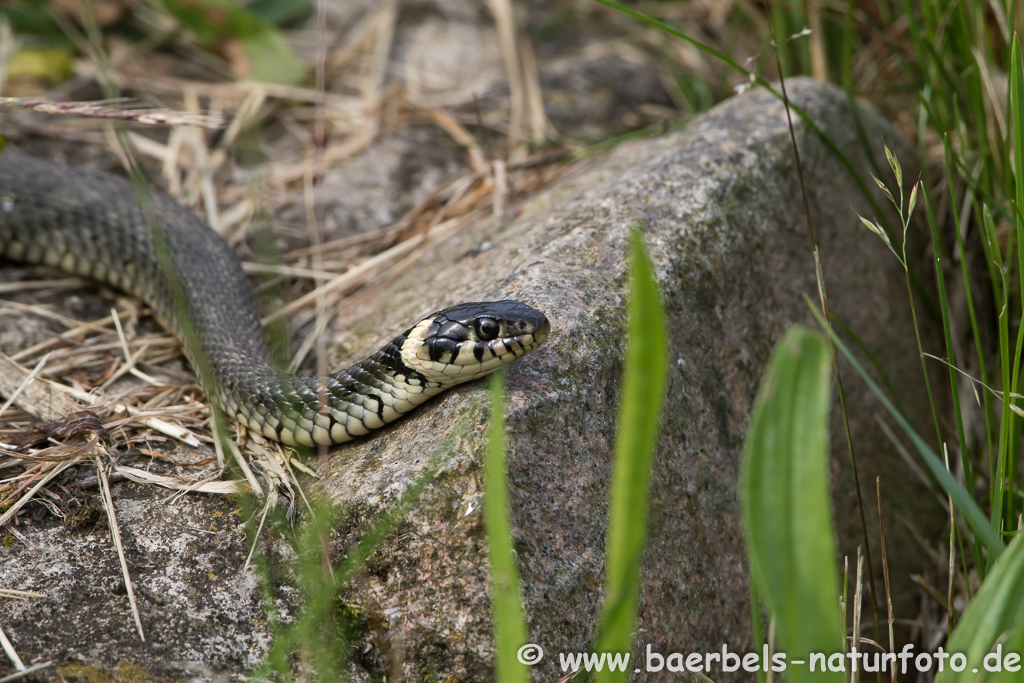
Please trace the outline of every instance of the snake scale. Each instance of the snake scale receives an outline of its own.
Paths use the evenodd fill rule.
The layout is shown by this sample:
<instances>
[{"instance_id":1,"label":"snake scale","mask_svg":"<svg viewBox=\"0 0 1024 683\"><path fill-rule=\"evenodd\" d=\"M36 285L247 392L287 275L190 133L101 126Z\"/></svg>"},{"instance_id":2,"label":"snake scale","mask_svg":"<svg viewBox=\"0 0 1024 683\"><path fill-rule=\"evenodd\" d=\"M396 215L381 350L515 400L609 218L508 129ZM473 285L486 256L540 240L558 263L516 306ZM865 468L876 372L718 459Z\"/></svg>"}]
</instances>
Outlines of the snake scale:
<instances>
[{"instance_id":1,"label":"snake scale","mask_svg":"<svg viewBox=\"0 0 1024 683\"><path fill-rule=\"evenodd\" d=\"M271 360L249 283L234 252L207 224L163 194L152 192L153 211L162 229L173 277L168 278L157 257L153 238L130 181L117 176L74 168L11 153L0 154L0 255L12 261L49 265L117 287L142 300L181 338L189 326L197 342L191 355L202 353L215 386L205 386L226 412L250 429L288 445L338 444L386 425L445 389L480 377L515 360L542 344L551 327L542 313L517 301L463 303L427 316L373 354L325 378L301 377L277 369ZM172 287L176 275L188 315L179 315Z\"/></svg>"}]
</instances>

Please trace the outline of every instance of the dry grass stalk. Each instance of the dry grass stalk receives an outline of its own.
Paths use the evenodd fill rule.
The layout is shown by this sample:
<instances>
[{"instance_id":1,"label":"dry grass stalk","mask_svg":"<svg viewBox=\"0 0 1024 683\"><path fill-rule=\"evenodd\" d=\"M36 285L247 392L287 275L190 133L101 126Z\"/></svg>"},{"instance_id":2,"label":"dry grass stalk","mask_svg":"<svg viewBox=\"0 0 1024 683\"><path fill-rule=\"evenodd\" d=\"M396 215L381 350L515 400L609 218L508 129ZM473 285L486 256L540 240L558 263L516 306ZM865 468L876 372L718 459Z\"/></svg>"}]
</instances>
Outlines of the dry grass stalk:
<instances>
[{"instance_id":1,"label":"dry grass stalk","mask_svg":"<svg viewBox=\"0 0 1024 683\"><path fill-rule=\"evenodd\" d=\"M107 516L113 542L117 552L129 602L137 630L142 641L146 640L143 630L129 570L120 536L115 510L111 495L105 467L101 458L98 454L94 458L97 469L102 497ZM106 455L101 446L96 444L98 451Z\"/></svg>"},{"instance_id":2,"label":"dry grass stalk","mask_svg":"<svg viewBox=\"0 0 1024 683\"><path fill-rule=\"evenodd\" d=\"M32 598L42 598L46 596L44 594L31 591L27 591L12 589L0 588L0 597L3 597L22 600Z\"/></svg>"},{"instance_id":3,"label":"dry grass stalk","mask_svg":"<svg viewBox=\"0 0 1024 683\"><path fill-rule=\"evenodd\" d=\"M9 393L7 401L0 408L0 417L4 414L11 404L17 400L21 394L34 380L45 365L49 357L47 353L39 362L32 371L27 374L24 379L13 392ZM18 407L23 407L20 403Z\"/></svg>"},{"instance_id":4,"label":"dry grass stalk","mask_svg":"<svg viewBox=\"0 0 1024 683\"><path fill-rule=\"evenodd\" d=\"M515 149L523 138L523 122L525 106L525 98L520 60L517 50L518 41L513 8L510 0L488 0L488 5L494 18L502 55L505 65L510 95L510 108L509 141L511 148Z\"/></svg>"},{"instance_id":5,"label":"dry grass stalk","mask_svg":"<svg viewBox=\"0 0 1024 683\"><path fill-rule=\"evenodd\" d=\"M250 566L252 558L260 542L262 531L264 527L267 515L274 504L273 497L267 497L261 510L259 523L255 532L252 537L252 543L243 566L242 570L247 571Z\"/></svg>"},{"instance_id":6,"label":"dry grass stalk","mask_svg":"<svg viewBox=\"0 0 1024 683\"><path fill-rule=\"evenodd\" d=\"M217 128L223 125L221 117L150 107L129 98L122 98L84 102L65 102L51 101L34 98L0 97L0 108L17 109L29 109L37 112L58 115L73 115L104 119L113 119L148 125L181 125Z\"/></svg>"},{"instance_id":7,"label":"dry grass stalk","mask_svg":"<svg viewBox=\"0 0 1024 683\"><path fill-rule=\"evenodd\" d=\"M508 193L508 181L505 162L499 159L494 161L492 165L494 181L493 215L496 219L500 219L504 212L505 206L505 200Z\"/></svg>"},{"instance_id":8,"label":"dry grass stalk","mask_svg":"<svg viewBox=\"0 0 1024 683\"><path fill-rule=\"evenodd\" d=\"M237 110L252 92L258 90L264 92L266 97L284 101L312 104L316 102L315 90L307 87L268 83L259 83L248 81L228 81L215 83L195 81L149 73L137 74L127 71L119 73L125 83L125 87L163 97L177 97L187 88L193 88L198 96L220 100L223 106ZM360 117L364 114L365 103L359 98L326 92L324 105L338 116Z\"/></svg>"},{"instance_id":9,"label":"dry grass stalk","mask_svg":"<svg viewBox=\"0 0 1024 683\"><path fill-rule=\"evenodd\" d=\"M156 485L177 491L190 492L197 492L226 495L236 495L242 493L245 488L236 481L220 479L220 470L215 471L194 481L189 481L180 477L156 474L142 469L126 466L116 466L114 471L131 481L142 484Z\"/></svg>"},{"instance_id":10,"label":"dry grass stalk","mask_svg":"<svg viewBox=\"0 0 1024 683\"><path fill-rule=\"evenodd\" d=\"M36 289L44 289L48 290L59 289L66 289L70 290L79 289L84 286L85 282L82 278L75 277L54 279L35 281L26 281L6 283L0 283L0 293L12 293L28 291Z\"/></svg>"},{"instance_id":11,"label":"dry grass stalk","mask_svg":"<svg viewBox=\"0 0 1024 683\"><path fill-rule=\"evenodd\" d=\"M522 66L521 72L525 98L526 116L530 125L530 141L534 143L542 143L549 137L553 138L557 135L554 127L547 118L539 75L539 71L531 42L525 36L520 35L517 42L519 54ZM523 161L526 157L525 149L522 158L515 161Z\"/></svg>"},{"instance_id":12,"label":"dry grass stalk","mask_svg":"<svg viewBox=\"0 0 1024 683\"><path fill-rule=\"evenodd\" d=\"M157 417L145 417L142 411L127 405L118 404L113 407L114 414L126 413L132 418L140 419L148 427L182 442L197 449L200 444L198 439L190 430ZM113 426L121 426L128 422L126 420Z\"/></svg>"},{"instance_id":13,"label":"dry grass stalk","mask_svg":"<svg viewBox=\"0 0 1024 683\"><path fill-rule=\"evenodd\" d=\"M440 128L446 132L455 142L466 148L469 154L470 164L474 172L481 175L487 172L487 164L478 140L453 116L445 110L430 106L413 104L418 109Z\"/></svg>"},{"instance_id":14,"label":"dry grass stalk","mask_svg":"<svg viewBox=\"0 0 1024 683\"><path fill-rule=\"evenodd\" d=\"M828 65L823 26L820 0L806 0L806 10L809 27L811 31L810 40L810 54L813 78L823 82L828 82Z\"/></svg>"},{"instance_id":15,"label":"dry grass stalk","mask_svg":"<svg viewBox=\"0 0 1024 683\"><path fill-rule=\"evenodd\" d=\"M0 644L17 671L22 672L26 670L26 668L3 629L0 625Z\"/></svg>"},{"instance_id":16,"label":"dry grass stalk","mask_svg":"<svg viewBox=\"0 0 1024 683\"><path fill-rule=\"evenodd\" d=\"M364 100L375 100L380 94L387 72L388 59L393 45L395 24L397 19L397 0L382 0L376 12L376 34L371 55L371 60L364 78L362 92Z\"/></svg>"},{"instance_id":17,"label":"dry grass stalk","mask_svg":"<svg viewBox=\"0 0 1024 683\"><path fill-rule=\"evenodd\" d=\"M40 489L56 476L69 467L85 459L83 455L87 449L83 448L73 453L68 459L53 465L36 481L34 486L8 508L6 512L0 516L0 526L10 521L24 505L30 501ZM32 479L19 486L15 494L21 491ZM13 494L4 499L4 503L11 498ZM38 466L41 470L46 468Z\"/></svg>"},{"instance_id":18,"label":"dry grass stalk","mask_svg":"<svg viewBox=\"0 0 1024 683\"><path fill-rule=\"evenodd\" d=\"M0 679L0 683L12 683L24 679L33 674L51 667L54 663L50 660L35 664L21 671L11 674Z\"/></svg>"},{"instance_id":19,"label":"dry grass stalk","mask_svg":"<svg viewBox=\"0 0 1024 683\"><path fill-rule=\"evenodd\" d=\"M327 58L327 68L329 72L334 73L340 72L353 63L360 54L371 48L380 31L379 24L383 21L394 21L387 16L392 9L386 5L365 14L348 31L337 48L332 51Z\"/></svg>"},{"instance_id":20,"label":"dry grass stalk","mask_svg":"<svg viewBox=\"0 0 1024 683\"><path fill-rule=\"evenodd\" d=\"M857 552L857 562L855 580L855 594L853 604L853 627L851 635L851 652L855 650L860 652L862 607L864 578L863 575L863 567L864 557L862 547L858 545Z\"/></svg>"},{"instance_id":21,"label":"dry grass stalk","mask_svg":"<svg viewBox=\"0 0 1024 683\"><path fill-rule=\"evenodd\" d=\"M955 509L951 495L947 494L950 517L950 530L948 554L948 567L947 606L951 608L954 604L954 588L956 573L956 566L955 561L956 555L955 538L956 534L955 515ZM952 609L947 609L947 637L952 636L954 625L954 617ZM943 447L943 452L946 468L949 471L949 465L948 446L944 442Z\"/></svg>"},{"instance_id":22,"label":"dry grass stalk","mask_svg":"<svg viewBox=\"0 0 1024 683\"><path fill-rule=\"evenodd\" d=\"M920 587L931 601L945 612L948 611L953 613L957 617L961 616L955 608L951 608L946 599L937 589L930 584L924 576L915 573L910 576L911 580Z\"/></svg>"},{"instance_id":23,"label":"dry grass stalk","mask_svg":"<svg viewBox=\"0 0 1024 683\"><path fill-rule=\"evenodd\" d=\"M98 321L80 324L56 336L20 351L11 356L11 360L18 362L30 359L41 353L49 350L53 347L65 344L77 344L87 332L97 330L104 330L106 325L112 323L112 317L108 317ZM53 353L56 360L61 352L57 351Z\"/></svg>"},{"instance_id":24,"label":"dry grass stalk","mask_svg":"<svg viewBox=\"0 0 1024 683\"><path fill-rule=\"evenodd\" d=\"M184 406L176 407L163 406L153 410L141 410L123 403L108 401L98 396L75 388L48 382L47 387L60 395L67 394L102 412L126 416L104 424L104 428L111 429L122 428L130 424L141 424L195 448L200 446L199 440L191 431L179 425L174 424L163 418L171 416L181 418L180 412L190 412L197 413L205 409L205 405L197 401ZM68 405L75 405L75 410L65 412L51 419L54 421L60 419L64 416L81 409L79 404L73 402Z\"/></svg>"},{"instance_id":25,"label":"dry grass stalk","mask_svg":"<svg viewBox=\"0 0 1024 683\"><path fill-rule=\"evenodd\" d=\"M324 151L324 163L329 166L349 159L368 148L377 136L380 126L379 117L373 114L373 110L378 110L389 96L385 94L374 102L369 114L354 133L346 137L342 142L335 144L329 144ZM307 166L305 161L286 164L276 164L270 169L269 180L273 185L286 185L304 178Z\"/></svg>"},{"instance_id":26,"label":"dry grass stalk","mask_svg":"<svg viewBox=\"0 0 1024 683\"><path fill-rule=\"evenodd\" d=\"M316 359L317 375L322 378L327 375L326 358L326 341L325 336L327 328L333 317L328 310L325 298L319 297L315 302L314 324L312 329L305 335L297 351L295 351L288 366L288 371L295 373L302 366L312 349L316 346Z\"/></svg>"},{"instance_id":27,"label":"dry grass stalk","mask_svg":"<svg viewBox=\"0 0 1024 683\"><path fill-rule=\"evenodd\" d=\"M16 353L11 359L18 362L29 361L47 351L51 362L68 359L84 354L89 354L98 357L109 351L120 350L122 346L120 340L109 342L100 341L100 337L94 337L83 342L73 339L75 335L73 330ZM179 347L177 340L173 336L165 335L152 335L138 336L128 341L129 350L145 348L152 351ZM54 347L65 343L65 348L50 350ZM104 319L112 323L112 317Z\"/></svg>"},{"instance_id":28,"label":"dry grass stalk","mask_svg":"<svg viewBox=\"0 0 1024 683\"><path fill-rule=\"evenodd\" d=\"M5 17L0 17L0 92L3 92L7 77L7 68L10 60L19 48L19 42L14 35L10 24Z\"/></svg>"},{"instance_id":29,"label":"dry grass stalk","mask_svg":"<svg viewBox=\"0 0 1024 683\"><path fill-rule=\"evenodd\" d=\"M264 492L257 479L249 466L247 459L242 454L235 440L228 435L221 436L215 433L215 445L226 444L231 453L234 460L241 470L252 492L259 497L263 496ZM218 457L222 457L218 449ZM218 424L215 420L214 425ZM272 486L271 491L275 490Z\"/></svg>"},{"instance_id":30,"label":"dry grass stalk","mask_svg":"<svg viewBox=\"0 0 1024 683\"><path fill-rule=\"evenodd\" d=\"M33 372L40 370L45 362L46 356L36 367L36 371L27 371L4 354L0 354L0 393L9 397L8 404L13 403L27 413L45 421L54 421L81 409L81 406L61 393L47 382L37 381Z\"/></svg>"},{"instance_id":31,"label":"dry grass stalk","mask_svg":"<svg viewBox=\"0 0 1024 683\"><path fill-rule=\"evenodd\" d=\"M895 652L894 627L894 616L891 595L891 587L889 573L885 539L885 533L882 515L882 509L880 483L880 477L876 477L876 500L878 504L878 515L882 564L886 601L889 644L888 652L892 653ZM893 683L895 683L895 669L893 669L892 674ZM883 652L887 651L880 647Z\"/></svg>"},{"instance_id":32,"label":"dry grass stalk","mask_svg":"<svg viewBox=\"0 0 1024 683\"><path fill-rule=\"evenodd\" d=\"M375 256L281 308L277 311L264 317L261 322L265 326L283 317L291 315L300 309L314 302L318 296L337 293L347 293L363 285L375 273L382 268L407 254L429 238L442 239L452 234L466 224L463 219L452 219L430 229L427 233L416 235Z\"/></svg>"},{"instance_id":33,"label":"dry grass stalk","mask_svg":"<svg viewBox=\"0 0 1024 683\"><path fill-rule=\"evenodd\" d=\"M243 269L247 274L254 275L264 274L267 275L277 275L299 279L307 279L319 281L326 281L335 278L337 274L326 270L316 270L289 266L277 264L268 264L252 262L247 261L242 264ZM324 249L320 249L321 257Z\"/></svg>"},{"instance_id":34,"label":"dry grass stalk","mask_svg":"<svg viewBox=\"0 0 1024 683\"><path fill-rule=\"evenodd\" d=\"M31 305L5 299L3 306L14 311L32 314L57 322L75 330L80 326L85 327L90 331L104 332L108 329L96 322L82 322L53 312L41 306L33 304ZM87 281L79 279L79 284L73 289L80 289L88 285ZM57 288L52 293L58 293L64 288ZM108 323L112 320L105 319Z\"/></svg>"},{"instance_id":35,"label":"dry grass stalk","mask_svg":"<svg viewBox=\"0 0 1024 683\"><path fill-rule=\"evenodd\" d=\"M156 387L165 387L165 384L140 371L135 367L138 360L147 350L148 346L143 346L136 353L132 353L120 322L116 309L111 309L111 314L125 360L125 364L107 379L100 388L104 389L116 379L129 372L135 377Z\"/></svg>"}]
</instances>

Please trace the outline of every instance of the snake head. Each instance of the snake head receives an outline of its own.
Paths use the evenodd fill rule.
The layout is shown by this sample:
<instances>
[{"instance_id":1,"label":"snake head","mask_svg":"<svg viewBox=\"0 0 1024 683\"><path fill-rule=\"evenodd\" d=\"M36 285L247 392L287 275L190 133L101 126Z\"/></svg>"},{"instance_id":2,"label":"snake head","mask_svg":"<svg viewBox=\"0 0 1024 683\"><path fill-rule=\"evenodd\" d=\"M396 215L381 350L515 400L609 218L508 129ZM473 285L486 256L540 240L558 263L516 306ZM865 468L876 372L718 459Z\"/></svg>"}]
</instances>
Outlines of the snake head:
<instances>
[{"instance_id":1,"label":"snake head","mask_svg":"<svg viewBox=\"0 0 1024 683\"><path fill-rule=\"evenodd\" d=\"M457 384L478 378L514 361L542 344L550 332L550 323L540 311L517 301L504 300L495 302L475 302L465 303L431 314L407 331L401 349L402 358L407 366L414 369L429 379L445 385Z\"/></svg>"}]
</instances>

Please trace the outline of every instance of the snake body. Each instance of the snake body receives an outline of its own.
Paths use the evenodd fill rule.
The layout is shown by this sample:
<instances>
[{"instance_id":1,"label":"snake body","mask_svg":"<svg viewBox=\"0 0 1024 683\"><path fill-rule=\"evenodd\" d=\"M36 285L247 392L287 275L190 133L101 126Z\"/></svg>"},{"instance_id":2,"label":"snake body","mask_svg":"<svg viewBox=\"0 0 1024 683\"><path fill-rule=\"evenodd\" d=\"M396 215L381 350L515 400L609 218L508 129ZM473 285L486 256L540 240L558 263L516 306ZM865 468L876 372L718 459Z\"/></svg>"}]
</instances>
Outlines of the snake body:
<instances>
[{"instance_id":1,"label":"snake body","mask_svg":"<svg viewBox=\"0 0 1024 683\"><path fill-rule=\"evenodd\" d=\"M427 316L373 354L325 378L302 377L279 370L271 360L249 283L234 252L207 224L163 194L152 192L153 209L167 247L163 268L136 194L127 179L94 171L85 171L11 153L0 154L0 256L16 261L53 266L112 285L142 300L181 337L194 333L191 360L200 354L210 372L204 387L227 413L257 433L289 445L339 444L386 425L446 389L484 375L526 354L544 341L551 327L542 313L517 301L463 303ZM175 298L175 282L180 282L181 297Z\"/></svg>"}]
</instances>

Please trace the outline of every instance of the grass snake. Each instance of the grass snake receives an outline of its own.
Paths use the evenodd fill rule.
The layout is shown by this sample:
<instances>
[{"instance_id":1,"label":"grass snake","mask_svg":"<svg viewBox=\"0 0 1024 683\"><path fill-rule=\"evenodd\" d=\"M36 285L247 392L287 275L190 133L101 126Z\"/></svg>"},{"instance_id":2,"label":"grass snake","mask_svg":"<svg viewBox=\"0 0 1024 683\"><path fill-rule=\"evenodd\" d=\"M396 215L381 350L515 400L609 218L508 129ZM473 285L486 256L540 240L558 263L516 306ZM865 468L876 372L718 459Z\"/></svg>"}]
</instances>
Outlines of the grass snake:
<instances>
[{"instance_id":1,"label":"grass snake","mask_svg":"<svg viewBox=\"0 0 1024 683\"><path fill-rule=\"evenodd\" d=\"M288 445L338 444L386 425L445 389L480 377L516 359L542 344L551 327L542 313L517 301L463 303L427 316L373 354L323 379L302 377L279 370L271 360L249 283L233 250L207 224L163 194L152 192L153 211L163 231L172 278L161 268L153 238L133 187L127 179L91 170L82 170L7 152L0 155L0 255L14 261L49 265L120 288L145 302L179 336L194 330L195 349L205 360L213 386L204 386L226 412L250 429ZM178 279L187 314L179 316L171 283Z\"/></svg>"}]
</instances>

